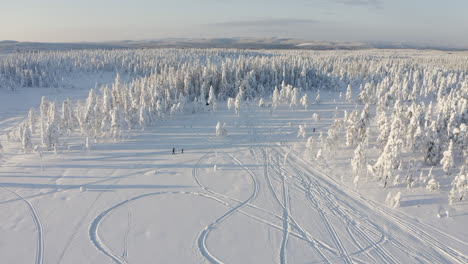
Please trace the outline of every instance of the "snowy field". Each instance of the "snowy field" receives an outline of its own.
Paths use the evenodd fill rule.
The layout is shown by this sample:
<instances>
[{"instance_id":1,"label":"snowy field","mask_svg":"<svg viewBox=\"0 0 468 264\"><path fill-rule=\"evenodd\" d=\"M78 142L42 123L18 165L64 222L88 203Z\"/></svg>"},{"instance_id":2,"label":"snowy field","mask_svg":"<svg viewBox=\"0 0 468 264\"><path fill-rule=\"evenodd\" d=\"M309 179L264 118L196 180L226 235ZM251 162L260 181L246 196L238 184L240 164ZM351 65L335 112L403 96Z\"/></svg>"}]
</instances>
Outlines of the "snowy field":
<instances>
[{"instance_id":1,"label":"snowy field","mask_svg":"<svg viewBox=\"0 0 468 264\"><path fill-rule=\"evenodd\" d=\"M83 128L60 134L60 142L52 142L52 149L41 145L39 132L32 133L32 140L25 136L30 128L21 125L32 106L40 117L41 95L59 105L65 99L100 102L105 109L106 99L88 93L89 88L114 83L115 73L73 75L65 81L75 85L58 88L18 88L15 92L0 90L0 140L3 150L0 154L0 263L371 263L468 263L468 204L465 200L450 202L448 198L452 180L464 163L464 154L457 154L450 173L444 175L441 165L432 167L412 160L388 184L364 168L356 171L351 164L356 145L346 143L347 130L336 130L337 138L332 148L324 142L339 119L352 112L365 112L365 107L345 98L346 86L333 91L322 91L318 101L316 88L300 92L308 95L307 108L284 101L275 102L275 95L264 96L264 106L259 106L259 97L239 102L230 110L225 100L214 101L205 90L210 106L192 101L153 122L151 126L129 127L110 132L100 131L104 136ZM372 107L370 114L368 141L367 165L379 164L377 110ZM416 177L433 173L440 185L436 191L428 191L426 179L408 181L402 174L411 172ZM77 103L77 115L91 108ZM350 96L357 99L359 91L357 87ZM417 159L407 153L403 153L403 159ZM116 118L112 111L112 128ZM31 127L39 130L39 122ZM148 120L140 114L140 120Z\"/></svg>"}]
</instances>

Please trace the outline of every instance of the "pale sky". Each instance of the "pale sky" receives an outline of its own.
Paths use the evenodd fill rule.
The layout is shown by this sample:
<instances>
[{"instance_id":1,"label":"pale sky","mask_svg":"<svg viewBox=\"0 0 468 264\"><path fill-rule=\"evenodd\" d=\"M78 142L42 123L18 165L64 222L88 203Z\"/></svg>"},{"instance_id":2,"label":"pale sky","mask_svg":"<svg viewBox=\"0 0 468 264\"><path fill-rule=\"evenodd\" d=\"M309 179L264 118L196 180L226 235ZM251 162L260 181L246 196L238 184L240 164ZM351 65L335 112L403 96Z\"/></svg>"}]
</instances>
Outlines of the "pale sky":
<instances>
[{"instance_id":1,"label":"pale sky","mask_svg":"<svg viewBox=\"0 0 468 264\"><path fill-rule=\"evenodd\" d=\"M380 41L426 43L457 47L462 46L468 47L468 0L0 0L0 40L59 42L124 40L143 40L173 37L199 38L212 37L285 37L309 40L342 41Z\"/></svg>"}]
</instances>

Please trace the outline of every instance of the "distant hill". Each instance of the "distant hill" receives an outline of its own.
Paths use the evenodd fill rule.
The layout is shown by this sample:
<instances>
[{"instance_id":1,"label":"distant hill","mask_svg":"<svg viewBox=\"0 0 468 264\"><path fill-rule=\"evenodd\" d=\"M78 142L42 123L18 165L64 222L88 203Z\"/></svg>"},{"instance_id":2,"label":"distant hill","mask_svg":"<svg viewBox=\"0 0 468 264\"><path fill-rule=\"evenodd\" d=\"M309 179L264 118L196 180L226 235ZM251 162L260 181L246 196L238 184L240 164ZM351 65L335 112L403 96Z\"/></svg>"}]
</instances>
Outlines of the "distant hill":
<instances>
[{"instance_id":1,"label":"distant hill","mask_svg":"<svg viewBox=\"0 0 468 264\"><path fill-rule=\"evenodd\" d=\"M225 48L248 49L288 49L311 50L349 50L372 49L430 49L439 50L452 51L468 50L468 48L453 48L429 44L422 44L383 42L342 42L320 41L310 41L287 38L246 38L239 37L235 38L199 38L195 39L185 38L171 38L152 40L141 40L137 41L131 40L100 42L53 43L31 42L21 42L10 40L0 41L0 53L29 52L43 50L65 50L88 49L109 49L132 48Z\"/></svg>"}]
</instances>

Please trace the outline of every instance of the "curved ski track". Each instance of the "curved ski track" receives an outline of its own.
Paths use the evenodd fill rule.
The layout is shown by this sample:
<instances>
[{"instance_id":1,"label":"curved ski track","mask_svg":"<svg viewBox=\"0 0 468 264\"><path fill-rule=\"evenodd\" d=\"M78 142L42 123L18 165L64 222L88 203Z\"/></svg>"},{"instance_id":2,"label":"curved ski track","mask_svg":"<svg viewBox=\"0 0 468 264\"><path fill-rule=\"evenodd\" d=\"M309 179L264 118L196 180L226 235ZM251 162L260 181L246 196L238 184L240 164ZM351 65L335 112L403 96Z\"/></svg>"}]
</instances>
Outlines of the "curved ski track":
<instances>
[{"instance_id":1,"label":"curved ski track","mask_svg":"<svg viewBox=\"0 0 468 264\"><path fill-rule=\"evenodd\" d=\"M2 186L0 186L1 187L6 190L13 194L26 203L27 206L33 219L37 233L36 254L35 263L38 264L42 264L44 259L44 246L43 227L39 217L36 210L32 204L26 199L22 196L16 192L6 187Z\"/></svg>"}]
</instances>

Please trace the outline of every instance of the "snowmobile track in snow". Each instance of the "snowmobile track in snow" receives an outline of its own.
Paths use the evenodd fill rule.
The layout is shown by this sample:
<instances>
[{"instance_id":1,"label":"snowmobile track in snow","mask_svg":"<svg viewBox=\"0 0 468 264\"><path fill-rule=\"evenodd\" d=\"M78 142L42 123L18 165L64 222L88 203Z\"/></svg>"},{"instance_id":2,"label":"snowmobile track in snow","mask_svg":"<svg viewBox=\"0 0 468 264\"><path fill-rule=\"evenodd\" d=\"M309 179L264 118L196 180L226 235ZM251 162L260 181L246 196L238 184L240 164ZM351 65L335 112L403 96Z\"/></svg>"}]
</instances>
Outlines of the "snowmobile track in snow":
<instances>
[{"instance_id":1,"label":"snowmobile track in snow","mask_svg":"<svg viewBox=\"0 0 468 264\"><path fill-rule=\"evenodd\" d=\"M35 224L36 232L37 232L36 253L35 264L42 264L44 259L44 246L43 227L39 217L36 210L32 204L22 196L16 192L6 187L2 186L0 186L4 189L8 191L16 196L24 202L25 202L29 210Z\"/></svg>"}]
</instances>

